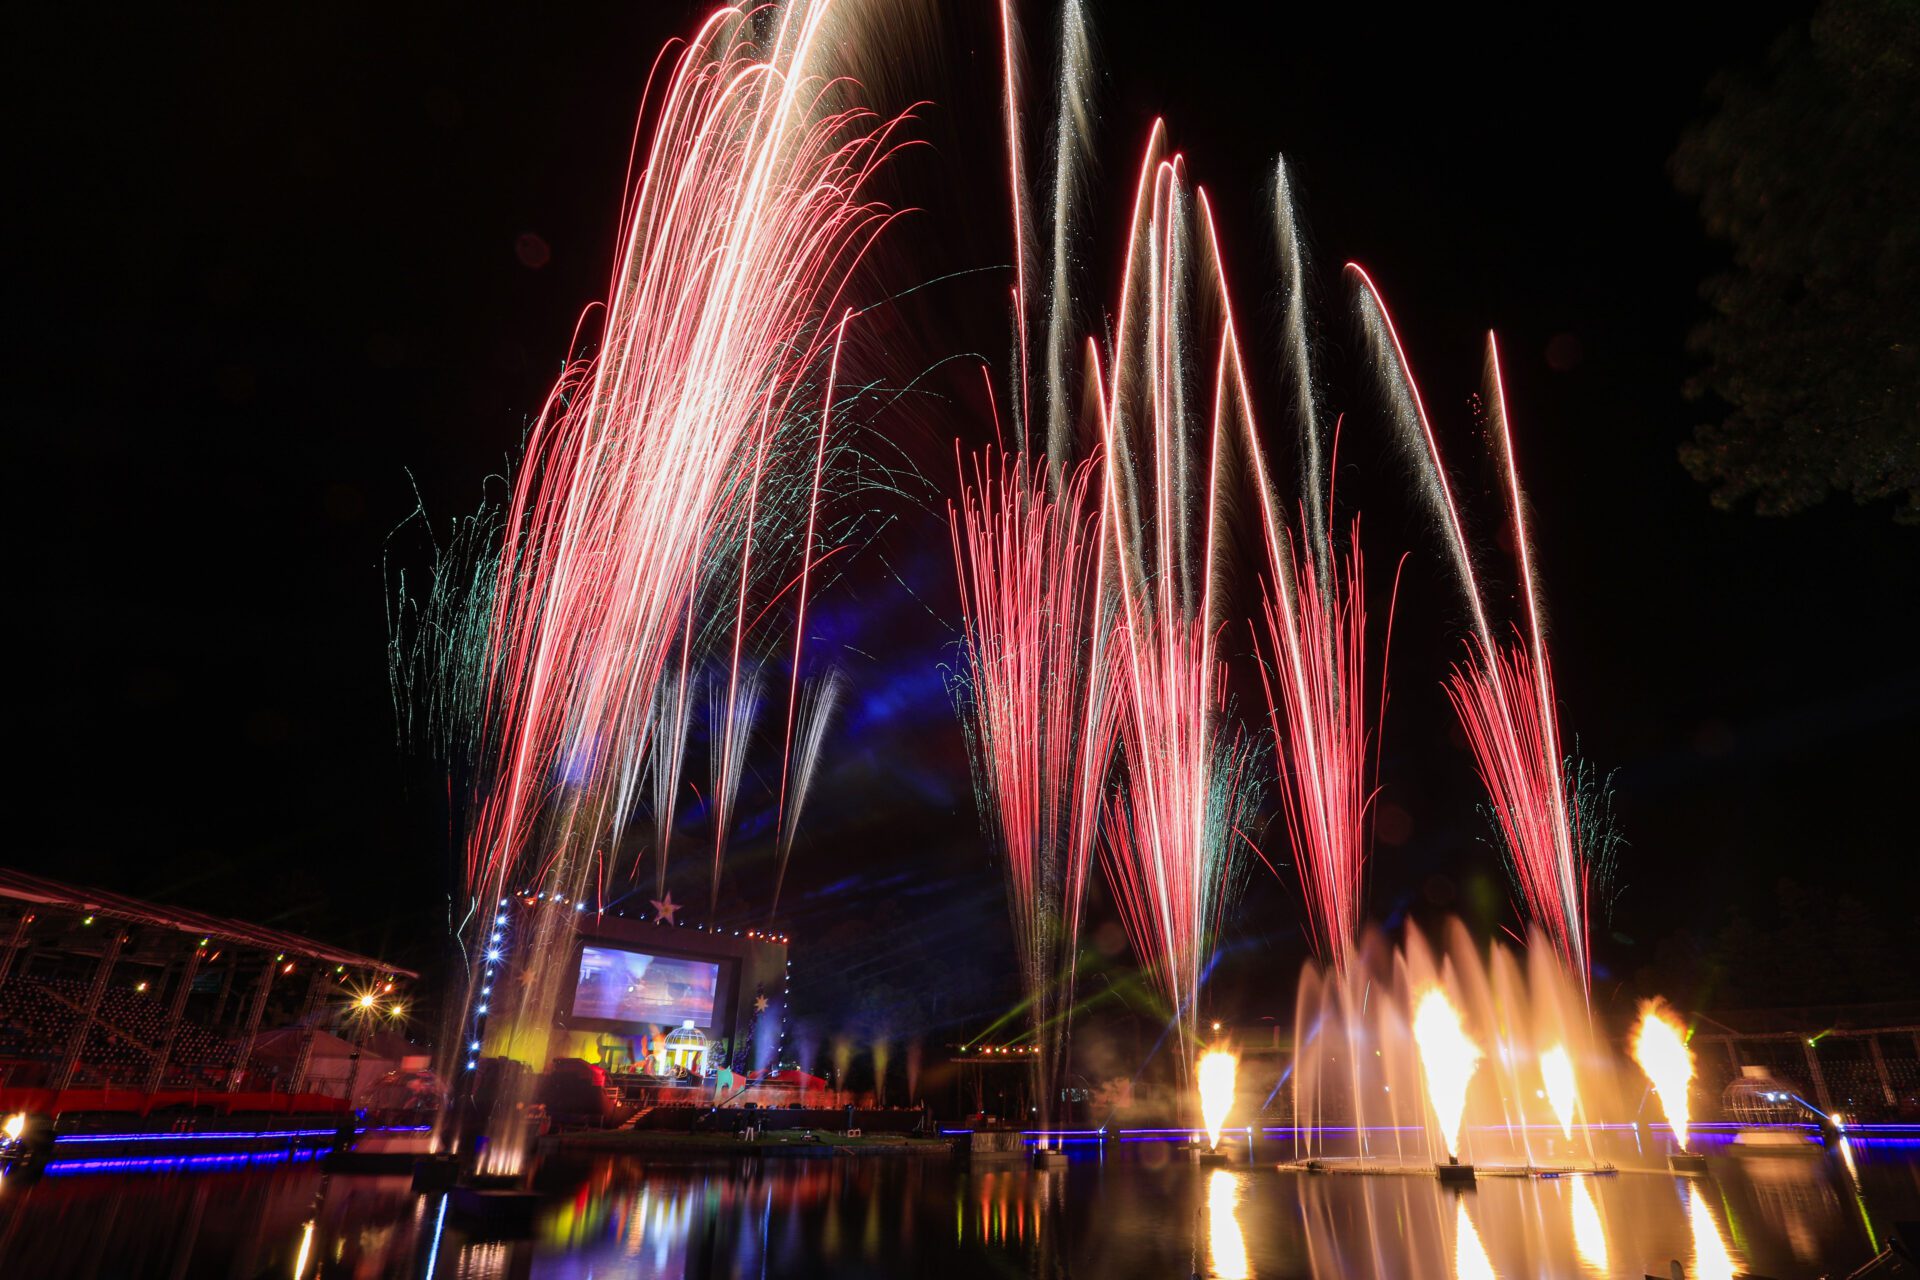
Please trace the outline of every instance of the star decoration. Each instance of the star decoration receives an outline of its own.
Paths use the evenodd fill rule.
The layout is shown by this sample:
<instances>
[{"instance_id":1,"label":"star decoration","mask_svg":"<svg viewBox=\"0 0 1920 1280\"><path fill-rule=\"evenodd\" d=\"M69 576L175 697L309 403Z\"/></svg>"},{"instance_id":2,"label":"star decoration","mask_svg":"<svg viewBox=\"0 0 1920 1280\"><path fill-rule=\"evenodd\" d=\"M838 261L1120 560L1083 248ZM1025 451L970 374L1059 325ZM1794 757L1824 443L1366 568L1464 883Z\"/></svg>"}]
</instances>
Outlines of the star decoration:
<instances>
[{"instance_id":1,"label":"star decoration","mask_svg":"<svg viewBox=\"0 0 1920 1280\"><path fill-rule=\"evenodd\" d=\"M652 905L656 913L655 923L660 924L673 924L675 913L680 909L680 905L673 902L670 889L665 895L663 899L651 900Z\"/></svg>"},{"instance_id":2,"label":"star decoration","mask_svg":"<svg viewBox=\"0 0 1920 1280\"><path fill-rule=\"evenodd\" d=\"M756 1013L763 1013L767 1011L769 1004L769 1000L763 995L755 997L754 1006Z\"/></svg>"}]
</instances>

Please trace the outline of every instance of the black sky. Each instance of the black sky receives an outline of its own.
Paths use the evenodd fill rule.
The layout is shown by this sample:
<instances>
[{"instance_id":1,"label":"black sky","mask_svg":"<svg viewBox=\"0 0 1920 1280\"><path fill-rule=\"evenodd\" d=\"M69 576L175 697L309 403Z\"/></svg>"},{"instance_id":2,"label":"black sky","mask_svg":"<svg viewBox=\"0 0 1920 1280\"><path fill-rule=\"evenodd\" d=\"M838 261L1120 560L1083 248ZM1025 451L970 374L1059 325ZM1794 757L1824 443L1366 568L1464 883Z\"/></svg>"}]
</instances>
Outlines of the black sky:
<instances>
[{"instance_id":1,"label":"black sky","mask_svg":"<svg viewBox=\"0 0 1920 1280\"><path fill-rule=\"evenodd\" d=\"M437 518L467 510L517 446L586 304L603 293L633 117L654 51L700 11L688 5L418 6L134 10L86 19L50 6L25 19L12 299L19 372L11 382L16 602L15 826L6 860L35 871L239 913L415 960L440 946L446 885L441 805L395 747L385 672L382 551L419 492ZM1470 410L1485 329L1501 330L1568 728L1597 767L1618 770L1624 887L1600 962L1625 977L1680 930L1707 938L1732 908L1766 911L1778 876L1856 887L1894 922L1915 893L1911 796L1920 696L1920 531L1840 500L1789 521L1714 512L1674 457L1701 408L1680 398L1699 282L1724 261L1666 178L1665 161L1718 69L1754 63L1801 7L1597 9L1518 23L1490 14L1402 21L1193 5L1172 18L1097 11L1101 163L1087 217L1102 262L1123 222L1133 156L1158 113L1221 210L1242 297L1272 299L1266 183L1277 152L1292 157L1315 248L1331 379L1352 402L1340 484L1363 509L1376 582L1408 551L1382 784L1405 829L1378 850L1370 899L1376 917L1463 909L1486 929L1513 918L1438 683L1458 644L1459 602L1359 380L1340 262L1364 260L1387 292L1462 471L1479 449ZM951 658L952 579L939 523L904 506L898 522L820 610L858 690L794 872L801 947L847 912L918 958L866 957L907 989L929 956L1004 953L997 875L978 838L958 734L936 667ZM899 173L900 198L925 208L882 262L897 284L1005 261L990 8L951 5L940 55L904 58L891 91L929 99L920 134L934 144ZM917 301L888 333L891 357L915 368L962 349L1005 360L1004 280L982 275ZM1260 875L1249 890L1223 995L1257 1013L1301 957L1297 893ZM979 407L954 396L896 424L937 491L950 473L952 437L985 441ZM964 1019L999 998L991 976L914 1016Z\"/></svg>"}]
</instances>

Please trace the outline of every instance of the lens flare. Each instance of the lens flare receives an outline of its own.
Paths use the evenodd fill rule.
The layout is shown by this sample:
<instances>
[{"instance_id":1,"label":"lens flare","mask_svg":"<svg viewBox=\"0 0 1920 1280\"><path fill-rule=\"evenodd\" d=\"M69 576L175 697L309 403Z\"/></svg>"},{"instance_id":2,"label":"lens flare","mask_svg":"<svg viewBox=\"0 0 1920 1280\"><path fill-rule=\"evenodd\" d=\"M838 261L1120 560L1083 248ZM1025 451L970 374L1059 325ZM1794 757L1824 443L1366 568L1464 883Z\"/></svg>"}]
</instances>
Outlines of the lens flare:
<instances>
[{"instance_id":1,"label":"lens flare","mask_svg":"<svg viewBox=\"0 0 1920 1280\"><path fill-rule=\"evenodd\" d=\"M1540 1056L1540 1067L1545 1093L1566 1137L1570 1139L1577 1099L1575 1077L1570 1056L1564 1045L1556 1044Z\"/></svg>"},{"instance_id":2,"label":"lens flare","mask_svg":"<svg viewBox=\"0 0 1920 1280\"><path fill-rule=\"evenodd\" d=\"M1694 1265L1688 1274L1704 1280L1733 1280L1736 1275L1735 1264L1714 1220L1699 1196L1694 1194L1688 1194L1689 1216L1694 1248Z\"/></svg>"},{"instance_id":3,"label":"lens flare","mask_svg":"<svg viewBox=\"0 0 1920 1280\"><path fill-rule=\"evenodd\" d=\"M1217 1148L1222 1128L1235 1100L1237 1060L1233 1054L1222 1050L1215 1050L1204 1055L1198 1063L1197 1081L1203 1120L1211 1148Z\"/></svg>"},{"instance_id":4,"label":"lens flare","mask_svg":"<svg viewBox=\"0 0 1920 1280\"><path fill-rule=\"evenodd\" d=\"M1210 1176L1208 1186L1209 1243L1212 1265L1211 1274L1226 1280L1249 1280L1253 1273L1249 1262L1244 1239L1236 1215L1238 1190L1236 1176L1224 1169L1215 1169Z\"/></svg>"},{"instance_id":5,"label":"lens flare","mask_svg":"<svg viewBox=\"0 0 1920 1280\"><path fill-rule=\"evenodd\" d=\"M1429 1099L1451 1159L1459 1155L1459 1136L1468 1086L1484 1053L1466 1034L1457 1011L1440 987L1428 987L1417 1005L1413 1028Z\"/></svg>"},{"instance_id":6,"label":"lens flare","mask_svg":"<svg viewBox=\"0 0 1920 1280\"><path fill-rule=\"evenodd\" d=\"M1496 1273L1462 1199L1457 1200L1454 1272L1456 1280L1496 1280Z\"/></svg>"},{"instance_id":7,"label":"lens flare","mask_svg":"<svg viewBox=\"0 0 1920 1280\"><path fill-rule=\"evenodd\" d=\"M1584 1179L1567 1179L1572 1187L1572 1219L1575 1248L1580 1260L1591 1270L1604 1276L1608 1272L1609 1258L1604 1228L1592 1195Z\"/></svg>"},{"instance_id":8,"label":"lens flare","mask_svg":"<svg viewBox=\"0 0 1920 1280\"><path fill-rule=\"evenodd\" d=\"M15 1142L19 1140L24 1130L26 1119L25 1113L14 1113L7 1118L0 1130L7 1142Z\"/></svg>"},{"instance_id":9,"label":"lens flare","mask_svg":"<svg viewBox=\"0 0 1920 1280\"><path fill-rule=\"evenodd\" d=\"M1688 1087L1694 1073L1693 1059L1682 1027L1669 1008L1658 1000L1643 1003L1640 1021L1632 1041L1632 1055L1657 1092L1662 1109L1681 1149L1686 1150L1690 1117Z\"/></svg>"}]
</instances>

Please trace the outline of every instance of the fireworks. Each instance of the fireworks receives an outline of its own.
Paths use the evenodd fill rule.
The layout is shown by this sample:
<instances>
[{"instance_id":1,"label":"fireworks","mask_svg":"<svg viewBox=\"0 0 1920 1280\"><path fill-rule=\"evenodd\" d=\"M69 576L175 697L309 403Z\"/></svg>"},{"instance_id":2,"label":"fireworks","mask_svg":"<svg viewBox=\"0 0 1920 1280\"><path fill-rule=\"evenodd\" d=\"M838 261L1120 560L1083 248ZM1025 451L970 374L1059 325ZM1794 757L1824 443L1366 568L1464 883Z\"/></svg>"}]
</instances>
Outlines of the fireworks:
<instances>
[{"instance_id":1,"label":"fireworks","mask_svg":"<svg viewBox=\"0 0 1920 1280\"><path fill-rule=\"evenodd\" d=\"M1473 565L1460 510L1411 369L1380 295L1362 270L1349 267L1361 283L1364 313L1383 365L1394 370L1390 387L1409 435L1415 428L1431 497L1440 513L1474 622L1467 663L1456 668L1447 686L1490 798L1496 828L1529 916L1586 988L1590 982L1589 901L1594 870L1605 865L1605 841L1582 844L1576 806L1569 801L1568 766L1562 751L1554 686L1545 647L1525 507L1506 408L1496 339L1488 334L1487 379L1488 422L1499 449L1525 607L1525 627L1511 646L1496 640L1488 621L1483 590Z\"/></svg>"},{"instance_id":2,"label":"fireworks","mask_svg":"<svg viewBox=\"0 0 1920 1280\"><path fill-rule=\"evenodd\" d=\"M977 788L1005 863L1016 944L1037 1027L1050 1027L1063 959L1070 967L1099 815L1098 803L1113 730L1091 653L1100 545L1088 498L1089 467L1082 467L1054 494L1046 467L1032 468L1024 458L997 465L990 456L962 486L962 506L950 513L969 661L964 696Z\"/></svg>"},{"instance_id":3,"label":"fireworks","mask_svg":"<svg viewBox=\"0 0 1920 1280\"><path fill-rule=\"evenodd\" d=\"M862 192L896 145L897 119L882 120L858 104L852 83L822 72L832 54L825 3L798 3L782 10L718 10L665 71L650 139L628 209L596 356L569 365L536 423L507 504L495 585L487 597L482 692L478 698L477 806L467 844L466 880L475 900L486 901L514 882L616 850L642 776L651 775L658 885L663 889L694 685L709 654L725 666L713 694L713 902L750 729L760 703L761 623L797 555L804 602L813 563L831 406L848 281L891 215Z\"/></svg>"}]
</instances>

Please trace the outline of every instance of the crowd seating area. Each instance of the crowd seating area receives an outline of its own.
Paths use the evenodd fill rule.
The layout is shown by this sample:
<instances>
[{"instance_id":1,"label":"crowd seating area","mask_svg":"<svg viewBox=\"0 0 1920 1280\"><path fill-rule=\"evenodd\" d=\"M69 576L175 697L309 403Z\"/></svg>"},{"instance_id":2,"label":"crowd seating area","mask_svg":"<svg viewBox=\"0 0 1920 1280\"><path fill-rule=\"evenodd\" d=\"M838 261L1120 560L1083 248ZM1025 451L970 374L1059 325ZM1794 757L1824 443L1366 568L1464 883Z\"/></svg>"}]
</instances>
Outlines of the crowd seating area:
<instances>
[{"instance_id":1,"label":"crowd seating area","mask_svg":"<svg viewBox=\"0 0 1920 1280\"><path fill-rule=\"evenodd\" d=\"M0 1080L12 1085L34 1086L47 1084L66 1054L88 996L89 985L83 981L59 979L33 980L16 978L0 986ZM162 999L124 987L110 987L102 996L93 1026L89 1029L72 1086L144 1088L149 1084L156 1054L165 1039L168 1006ZM184 1018L175 1037L162 1083L165 1088L223 1088L239 1046L228 1037Z\"/></svg>"}]
</instances>

